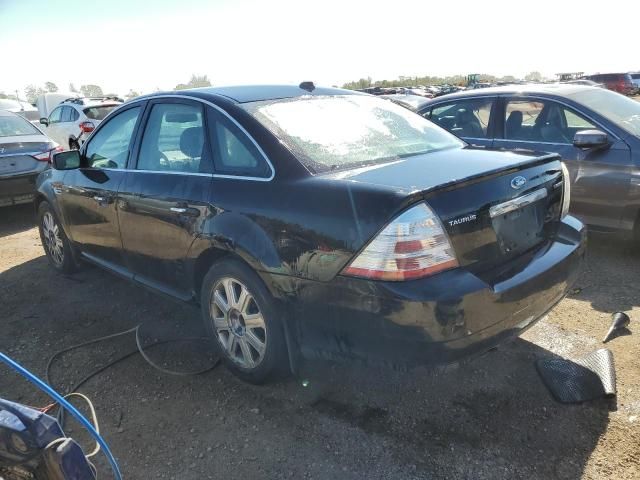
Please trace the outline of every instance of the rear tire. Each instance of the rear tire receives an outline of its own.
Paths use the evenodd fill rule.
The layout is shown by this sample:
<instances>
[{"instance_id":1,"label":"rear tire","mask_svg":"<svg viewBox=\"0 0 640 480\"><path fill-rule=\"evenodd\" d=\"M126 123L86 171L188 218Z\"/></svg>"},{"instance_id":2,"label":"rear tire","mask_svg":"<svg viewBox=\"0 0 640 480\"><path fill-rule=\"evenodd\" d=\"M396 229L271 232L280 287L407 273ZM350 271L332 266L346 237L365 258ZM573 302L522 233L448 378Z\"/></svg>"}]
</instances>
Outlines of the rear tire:
<instances>
[{"instance_id":1,"label":"rear tire","mask_svg":"<svg viewBox=\"0 0 640 480\"><path fill-rule=\"evenodd\" d=\"M281 317L281 310L258 275L241 261L234 259L224 259L213 264L203 281L201 292L201 308L204 325L211 338L217 353L230 371L243 380L255 384L261 384L283 375L288 365L286 344Z\"/></svg>"},{"instance_id":2,"label":"rear tire","mask_svg":"<svg viewBox=\"0 0 640 480\"><path fill-rule=\"evenodd\" d=\"M58 218L47 201L40 203L38 210L38 224L41 241L50 265L57 271L64 274L69 274L77 271L78 267L74 257L71 245L62 228Z\"/></svg>"}]
</instances>

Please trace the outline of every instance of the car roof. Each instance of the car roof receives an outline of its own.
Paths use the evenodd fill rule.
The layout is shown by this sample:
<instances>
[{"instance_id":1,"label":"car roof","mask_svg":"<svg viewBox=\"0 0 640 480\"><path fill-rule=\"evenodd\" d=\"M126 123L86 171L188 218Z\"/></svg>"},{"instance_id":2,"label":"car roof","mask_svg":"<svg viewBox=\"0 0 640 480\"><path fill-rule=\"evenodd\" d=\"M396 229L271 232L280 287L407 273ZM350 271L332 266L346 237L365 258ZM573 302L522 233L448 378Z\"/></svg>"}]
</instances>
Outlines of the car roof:
<instances>
[{"instance_id":1,"label":"car roof","mask_svg":"<svg viewBox=\"0 0 640 480\"><path fill-rule=\"evenodd\" d=\"M520 85L520 84L469 90L445 95L431 101L433 103L458 98L507 94L545 94L563 97L569 96L575 93L591 90L600 89L600 87L571 84L566 84L554 83L552 84L528 84Z\"/></svg>"},{"instance_id":2,"label":"car roof","mask_svg":"<svg viewBox=\"0 0 640 480\"><path fill-rule=\"evenodd\" d=\"M292 98L306 96L347 95L362 95L362 93L351 90L335 88L315 87L311 91L304 89L297 85L247 85L243 86L208 87L166 92L160 92L146 96L151 98L157 95L165 95L169 93L176 95L191 95L196 94L200 97L213 96L222 96L237 103L244 103L271 100Z\"/></svg>"}]
</instances>

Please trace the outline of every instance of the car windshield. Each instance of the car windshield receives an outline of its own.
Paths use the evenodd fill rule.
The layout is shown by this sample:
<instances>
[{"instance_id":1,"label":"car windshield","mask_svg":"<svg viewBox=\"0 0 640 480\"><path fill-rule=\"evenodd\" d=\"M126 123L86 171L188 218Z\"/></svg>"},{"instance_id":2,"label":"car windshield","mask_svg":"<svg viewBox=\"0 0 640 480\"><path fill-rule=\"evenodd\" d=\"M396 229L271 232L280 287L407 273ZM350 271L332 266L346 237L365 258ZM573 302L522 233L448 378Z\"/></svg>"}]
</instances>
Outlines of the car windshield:
<instances>
[{"instance_id":1,"label":"car windshield","mask_svg":"<svg viewBox=\"0 0 640 480\"><path fill-rule=\"evenodd\" d=\"M454 136L436 126L422 117L388 101L364 95L347 95L327 97L308 97L246 104L245 108L257 119L286 144L313 173L319 173L384 162L404 157L450 148L460 147L465 145Z\"/></svg>"},{"instance_id":2,"label":"car windshield","mask_svg":"<svg viewBox=\"0 0 640 480\"><path fill-rule=\"evenodd\" d=\"M574 93L568 96L577 102L582 104L600 114L621 128L634 135L640 135L640 103L626 96L604 89L597 88L592 90L590 89Z\"/></svg>"},{"instance_id":3,"label":"car windshield","mask_svg":"<svg viewBox=\"0 0 640 480\"><path fill-rule=\"evenodd\" d=\"M40 134L40 133L33 125L23 118L15 115L0 115L0 137L7 137Z\"/></svg>"},{"instance_id":4,"label":"car windshield","mask_svg":"<svg viewBox=\"0 0 640 480\"><path fill-rule=\"evenodd\" d=\"M90 119L99 121L104 119L107 115L119 105L106 105L102 106L97 106L85 108L83 111L86 116Z\"/></svg>"}]
</instances>

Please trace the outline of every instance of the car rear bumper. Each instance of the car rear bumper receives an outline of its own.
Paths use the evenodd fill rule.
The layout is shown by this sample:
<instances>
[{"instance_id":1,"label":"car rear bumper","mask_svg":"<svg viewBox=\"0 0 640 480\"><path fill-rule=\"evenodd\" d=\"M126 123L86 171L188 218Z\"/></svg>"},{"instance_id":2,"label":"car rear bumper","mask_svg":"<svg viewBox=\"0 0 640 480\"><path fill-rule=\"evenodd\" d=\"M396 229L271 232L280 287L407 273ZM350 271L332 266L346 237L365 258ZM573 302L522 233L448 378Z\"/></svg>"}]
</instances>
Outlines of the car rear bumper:
<instances>
[{"instance_id":1,"label":"car rear bumper","mask_svg":"<svg viewBox=\"0 0 640 480\"><path fill-rule=\"evenodd\" d=\"M7 206L30 203L34 200L36 191L35 182L39 172L16 176L0 177L0 207Z\"/></svg>"},{"instance_id":2,"label":"car rear bumper","mask_svg":"<svg viewBox=\"0 0 640 480\"><path fill-rule=\"evenodd\" d=\"M423 279L404 282L379 282L340 276L328 283L305 281L295 282L295 301L291 303L293 324L297 331L303 356L311 357L359 359L370 362L379 361L407 364L432 364L447 363L485 352L504 340L518 335L541 318L567 294L580 272L586 246L586 229L576 218L566 217L561 223L555 240L533 251L498 271L475 274L463 268L456 269Z\"/></svg>"}]
</instances>

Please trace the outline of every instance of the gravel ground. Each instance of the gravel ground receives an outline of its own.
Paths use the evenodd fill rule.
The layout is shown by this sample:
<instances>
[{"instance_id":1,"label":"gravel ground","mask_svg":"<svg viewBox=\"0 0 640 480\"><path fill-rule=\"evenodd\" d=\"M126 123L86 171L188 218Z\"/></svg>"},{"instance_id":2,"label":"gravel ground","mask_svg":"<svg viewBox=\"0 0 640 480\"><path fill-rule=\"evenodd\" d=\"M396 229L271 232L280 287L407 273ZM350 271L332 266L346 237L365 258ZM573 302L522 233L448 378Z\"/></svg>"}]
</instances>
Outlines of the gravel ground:
<instances>
[{"instance_id":1,"label":"gravel ground","mask_svg":"<svg viewBox=\"0 0 640 480\"><path fill-rule=\"evenodd\" d=\"M520 338L472 362L435 371L417 369L408 372L369 368L345 364L315 363L306 366L303 377L261 387L245 385L220 367L199 376L168 376L153 369L137 355L90 379L80 390L94 400L105 436L128 479L229 479L429 479L433 478L640 479L640 326L640 256L618 239L591 237L587 267L573 295L561 302L550 315ZM92 267L69 278L53 273L44 258L30 206L0 209L0 349L39 375L43 376L48 357L61 348L143 323L147 331L168 339L179 331L200 336L198 311L155 295ZM618 398L568 406L554 402L541 382L534 367L535 359L557 355L573 358L597 349L608 327L612 311L625 310L632 318L631 335L619 337L608 345L615 355L618 384ZM66 354L53 368L54 384L64 391L91 370L136 348L131 335ZM48 401L23 380L2 367L0 377L0 397L42 406ZM156 362L171 362L174 368L199 369L205 364L195 344L153 351ZM87 440L80 428L70 422L71 436ZM109 478L107 465L98 457L101 478Z\"/></svg>"}]
</instances>

